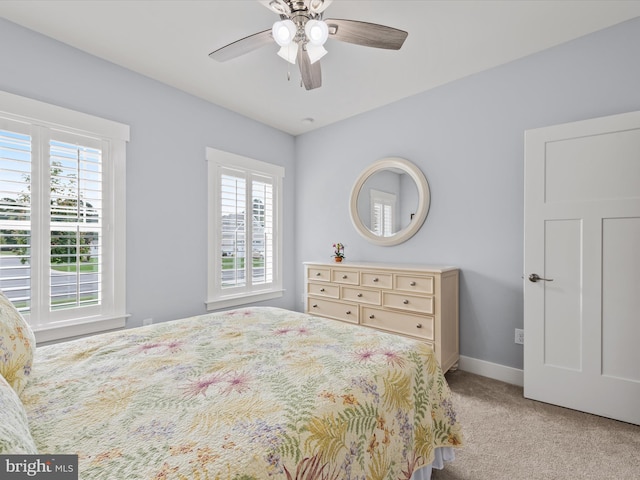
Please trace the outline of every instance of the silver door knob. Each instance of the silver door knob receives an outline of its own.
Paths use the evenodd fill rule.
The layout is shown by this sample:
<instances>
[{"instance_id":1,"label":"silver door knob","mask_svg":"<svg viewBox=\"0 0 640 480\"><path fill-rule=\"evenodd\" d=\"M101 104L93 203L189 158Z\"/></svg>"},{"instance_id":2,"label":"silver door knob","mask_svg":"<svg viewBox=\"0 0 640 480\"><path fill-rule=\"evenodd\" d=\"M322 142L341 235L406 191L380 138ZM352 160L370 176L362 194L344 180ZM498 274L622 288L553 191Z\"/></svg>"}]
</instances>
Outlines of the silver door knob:
<instances>
[{"instance_id":1,"label":"silver door knob","mask_svg":"<svg viewBox=\"0 0 640 480\"><path fill-rule=\"evenodd\" d=\"M532 274L530 274L528 278L529 280L530 281L534 283L540 281L553 281L553 279L549 279L540 277L538 274L534 273Z\"/></svg>"}]
</instances>

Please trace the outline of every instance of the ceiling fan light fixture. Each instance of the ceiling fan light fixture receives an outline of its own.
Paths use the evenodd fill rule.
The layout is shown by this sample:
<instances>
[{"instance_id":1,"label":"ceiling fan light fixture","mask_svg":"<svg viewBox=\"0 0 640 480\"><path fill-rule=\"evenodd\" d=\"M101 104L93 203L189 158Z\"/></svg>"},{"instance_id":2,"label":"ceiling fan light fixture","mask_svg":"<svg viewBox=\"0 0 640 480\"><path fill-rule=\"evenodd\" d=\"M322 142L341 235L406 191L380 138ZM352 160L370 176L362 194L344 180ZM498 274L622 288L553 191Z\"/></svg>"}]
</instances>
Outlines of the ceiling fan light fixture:
<instances>
[{"instance_id":1,"label":"ceiling fan light fixture","mask_svg":"<svg viewBox=\"0 0 640 480\"><path fill-rule=\"evenodd\" d=\"M311 12L317 13L321 13L331 4L332 0L308 0L308 7Z\"/></svg>"},{"instance_id":2,"label":"ceiling fan light fixture","mask_svg":"<svg viewBox=\"0 0 640 480\"><path fill-rule=\"evenodd\" d=\"M287 45L282 46L278 52L278 56L279 56L291 64L295 64L297 56L299 46L296 42L292 42Z\"/></svg>"},{"instance_id":3,"label":"ceiling fan light fixture","mask_svg":"<svg viewBox=\"0 0 640 480\"><path fill-rule=\"evenodd\" d=\"M309 57L310 63L311 64L315 63L328 53L326 49L321 45L313 45L308 43L306 47L307 52Z\"/></svg>"},{"instance_id":4,"label":"ceiling fan light fixture","mask_svg":"<svg viewBox=\"0 0 640 480\"><path fill-rule=\"evenodd\" d=\"M328 25L324 21L318 20L308 20L305 26L305 33L309 43L315 46L322 46L327 41L329 33L328 30Z\"/></svg>"},{"instance_id":5,"label":"ceiling fan light fixture","mask_svg":"<svg viewBox=\"0 0 640 480\"><path fill-rule=\"evenodd\" d=\"M272 24L272 28L255 33L217 49L209 54L210 58L222 62L245 54L267 45L273 45L274 40L279 46L278 55L291 64L298 64L301 76L301 84L307 90L319 88L322 84L322 74L319 60L329 52L323 46L331 34L332 40L370 47L391 50L400 50L409 32L390 27L356 20L336 19L322 20L324 11L334 0L257 0L263 5L279 15L279 20ZM290 79L290 68L287 77Z\"/></svg>"},{"instance_id":6,"label":"ceiling fan light fixture","mask_svg":"<svg viewBox=\"0 0 640 480\"><path fill-rule=\"evenodd\" d=\"M277 21L273 24L272 31L272 35L277 44L284 47L288 45L292 42L296 35L297 31L296 27L293 21L288 19L281 21Z\"/></svg>"},{"instance_id":7,"label":"ceiling fan light fixture","mask_svg":"<svg viewBox=\"0 0 640 480\"><path fill-rule=\"evenodd\" d=\"M309 8L314 11L316 11L322 7L324 3L324 0L310 0L309 4Z\"/></svg>"},{"instance_id":8,"label":"ceiling fan light fixture","mask_svg":"<svg viewBox=\"0 0 640 480\"><path fill-rule=\"evenodd\" d=\"M277 13L280 14L286 14L286 11L283 5L276 0L272 0L269 4L269 7Z\"/></svg>"}]
</instances>

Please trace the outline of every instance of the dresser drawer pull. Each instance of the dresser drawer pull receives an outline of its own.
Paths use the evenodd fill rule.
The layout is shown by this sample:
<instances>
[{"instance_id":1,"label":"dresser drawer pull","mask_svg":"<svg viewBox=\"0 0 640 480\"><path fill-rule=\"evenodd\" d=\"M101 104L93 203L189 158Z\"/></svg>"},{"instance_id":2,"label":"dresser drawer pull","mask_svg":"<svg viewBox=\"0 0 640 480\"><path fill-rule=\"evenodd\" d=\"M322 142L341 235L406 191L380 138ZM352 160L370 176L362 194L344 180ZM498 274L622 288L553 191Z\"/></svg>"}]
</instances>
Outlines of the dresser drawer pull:
<instances>
[{"instance_id":1,"label":"dresser drawer pull","mask_svg":"<svg viewBox=\"0 0 640 480\"><path fill-rule=\"evenodd\" d=\"M325 288L321 288L320 291L321 292L325 292Z\"/></svg>"},{"instance_id":2,"label":"dresser drawer pull","mask_svg":"<svg viewBox=\"0 0 640 480\"><path fill-rule=\"evenodd\" d=\"M409 300L407 299L406 298L403 302L403 304L407 305L408 303L409 305Z\"/></svg>"},{"instance_id":3,"label":"dresser drawer pull","mask_svg":"<svg viewBox=\"0 0 640 480\"><path fill-rule=\"evenodd\" d=\"M420 323L419 322L416 326L416 328L420 329L420 327L421 329L423 325Z\"/></svg>"},{"instance_id":4,"label":"dresser drawer pull","mask_svg":"<svg viewBox=\"0 0 640 480\"><path fill-rule=\"evenodd\" d=\"M416 282L415 281L411 281L410 284L410 286L416 286Z\"/></svg>"},{"instance_id":5,"label":"dresser drawer pull","mask_svg":"<svg viewBox=\"0 0 640 480\"><path fill-rule=\"evenodd\" d=\"M318 306L319 305L315 304L311 306L314 308L318 308Z\"/></svg>"},{"instance_id":6,"label":"dresser drawer pull","mask_svg":"<svg viewBox=\"0 0 640 480\"><path fill-rule=\"evenodd\" d=\"M369 317L370 319L374 319L375 318L374 314L371 314Z\"/></svg>"},{"instance_id":7,"label":"dresser drawer pull","mask_svg":"<svg viewBox=\"0 0 640 480\"><path fill-rule=\"evenodd\" d=\"M349 310L345 312L347 313L345 314L350 315L351 313L351 311Z\"/></svg>"},{"instance_id":8,"label":"dresser drawer pull","mask_svg":"<svg viewBox=\"0 0 640 480\"><path fill-rule=\"evenodd\" d=\"M357 296L357 297L361 297L364 295L362 293L358 293Z\"/></svg>"},{"instance_id":9,"label":"dresser drawer pull","mask_svg":"<svg viewBox=\"0 0 640 480\"><path fill-rule=\"evenodd\" d=\"M321 272L317 272L316 275L317 276L321 276Z\"/></svg>"},{"instance_id":10,"label":"dresser drawer pull","mask_svg":"<svg viewBox=\"0 0 640 480\"><path fill-rule=\"evenodd\" d=\"M346 274L342 276L342 279L347 279L347 275Z\"/></svg>"},{"instance_id":11,"label":"dresser drawer pull","mask_svg":"<svg viewBox=\"0 0 640 480\"><path fill-rule=\"evenodd\" d=\"M373 282L378 282L379 281L379 277L378 279L377 277L373 279Z\"/></svg>"}]
</instances>

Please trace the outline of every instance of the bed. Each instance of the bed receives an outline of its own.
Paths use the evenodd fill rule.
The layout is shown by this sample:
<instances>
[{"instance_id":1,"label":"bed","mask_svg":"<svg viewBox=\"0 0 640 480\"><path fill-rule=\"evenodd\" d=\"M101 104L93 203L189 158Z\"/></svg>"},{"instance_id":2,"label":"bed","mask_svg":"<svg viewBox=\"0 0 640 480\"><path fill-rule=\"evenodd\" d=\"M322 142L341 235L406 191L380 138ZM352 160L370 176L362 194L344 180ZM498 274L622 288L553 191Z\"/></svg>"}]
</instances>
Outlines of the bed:
<instances>
[{"instance_id":1,"label":"bed","mask_svg":"<svg viewBox=\"0 0 640 480\"><path fill-rule=\"evenodd\" d=\"M0 453L38 453L78 454L80 479L132 479L325 480L428 479L431 466L451 457L454 448L462 446L462 434L447 384L431 349L418 341L278 308L258 307L215 313L106 334L38 348L17 388L1 377Z\"/></svg>"}]
</instances>

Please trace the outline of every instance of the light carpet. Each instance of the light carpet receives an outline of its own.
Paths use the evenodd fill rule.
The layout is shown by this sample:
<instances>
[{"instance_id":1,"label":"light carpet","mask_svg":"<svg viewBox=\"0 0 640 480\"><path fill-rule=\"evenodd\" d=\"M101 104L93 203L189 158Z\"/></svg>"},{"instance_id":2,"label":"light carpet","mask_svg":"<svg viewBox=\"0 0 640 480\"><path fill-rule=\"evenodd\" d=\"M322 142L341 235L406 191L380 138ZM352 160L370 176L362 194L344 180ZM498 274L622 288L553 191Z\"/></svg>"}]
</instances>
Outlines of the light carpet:
<instances>
[{"instance_id":1,"label":"light carpet","mask_svg":"<svg viewBox=\"0 0 640 480\"><path fill-rule=\"evenodd\" d=\"M570 480L583 479L640 480L640 427L523 398L523 388L459 370L446 375L454 397L454 402L465 437L465 447L456 450L456 461L446 464L444 470L434 470L431 480Z\"/></svg>"}]
</instances>

